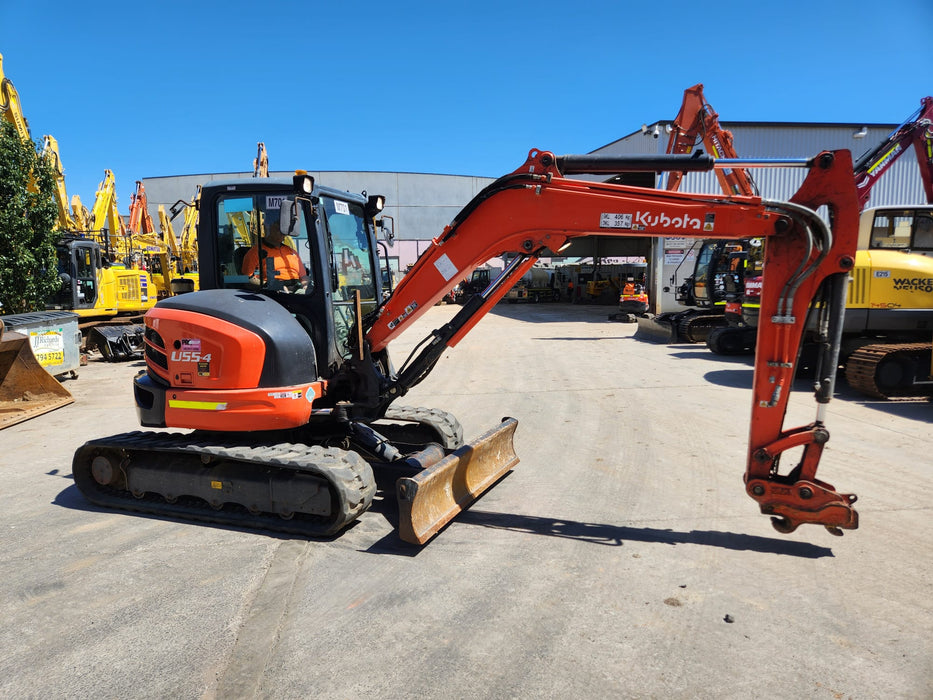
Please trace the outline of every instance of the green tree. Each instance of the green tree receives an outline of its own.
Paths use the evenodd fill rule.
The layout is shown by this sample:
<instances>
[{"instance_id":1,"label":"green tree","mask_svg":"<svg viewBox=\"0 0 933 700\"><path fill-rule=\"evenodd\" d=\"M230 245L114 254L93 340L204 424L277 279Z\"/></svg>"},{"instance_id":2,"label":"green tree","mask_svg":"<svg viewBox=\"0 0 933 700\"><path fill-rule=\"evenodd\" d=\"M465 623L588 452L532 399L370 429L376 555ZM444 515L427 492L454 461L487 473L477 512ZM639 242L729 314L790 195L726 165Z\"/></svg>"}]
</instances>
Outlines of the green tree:
<instances>
[{"instance_id":1,"label":"green tree","mask_svg":"<svg viewBox=\"0 0 933 700\"><path fill-rule=\"evenodd\" d=\"M60 288L55 244L59 236L55 229L57 218L57 206L54 198L55 176L52 168L41 155L35 143L22 141L12 123L4 120L0 122L0 306L0 314L21 313L43 309L46 301Z\"/></svg>"}]
</instances>

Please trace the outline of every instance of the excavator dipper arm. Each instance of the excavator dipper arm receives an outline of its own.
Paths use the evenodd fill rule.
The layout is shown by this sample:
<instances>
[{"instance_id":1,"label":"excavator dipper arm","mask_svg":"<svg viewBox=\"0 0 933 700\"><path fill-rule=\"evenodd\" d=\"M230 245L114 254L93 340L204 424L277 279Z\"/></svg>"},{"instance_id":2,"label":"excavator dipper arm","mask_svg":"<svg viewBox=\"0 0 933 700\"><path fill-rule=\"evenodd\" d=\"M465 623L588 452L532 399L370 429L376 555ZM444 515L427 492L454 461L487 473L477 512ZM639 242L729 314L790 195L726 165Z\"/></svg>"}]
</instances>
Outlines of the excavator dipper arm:
<instances>
[{"instance_id":1,"label":"excavator dipper arm","mask_svg":"<svg viewBox=\"0 0 933 700\"><path fill-rule=\"evenodd\" d=\"M718 115L704 97L702 84L698 84L685 90L682 105L671 127L671 132L667 150L668 154L691 154L698 141L703 143L712 156L717 159L737 157L733 144L733 136L731 132L722 128L718 119ZM724 192L745 195L757 194L757 189L749 173L745 169L721 168L715 172ZM678 190L685 171L673 171L668 175L667 190Z\"/></svg>"},{"instance_id":2,"label":"excavator dipper arm","mask_svg":"<svg viewBox=\"0 0 933 700\"><path fill-rule=\"evenodd\" d=\"M586 172L618 172L635 169L696 170L731 166L711 159L671 156L648 159L577 157L532 150L524 166L491 184L473 200L428 248L365 329L370 351L379 352L462 279L487 260L509 252L518 257L484 293L474 298L453 320L426 339L420 354L405 364L388 390L389 402L426 376L445 348L454 346L544 252L556 253L573 238L587 235L709 237L728 239L760 236L769 238L762 293L762 317L756 353L748 460L745 478L747 491L780 531L789 532L804 522L823 524L832 532L858 527L853 495L837 493L831 485L814 477L828 433L824 426L825 405L832 393L848 273L855 259L858 208L849 151L825 152L806 163L810 173L790 203L766 202L759 197L686 194L569 179L564 175ZM783 426L800 342L809 308L816 301L826 313L829 343L816 389L817 415L812 425L784 430ZM803 447L801 463L783 475L779 469L780 457L787 449ZM826 205L833 221L832 231L814 212Z\"/></svg>"},{"instance_id":3,"label":"excavator dipper arm","mask_svg":"<svg viewBox=\"0 0 933 700\"><path fill-rule=\"evenodd\" d=\"M855 176L859 202L862 207L866 206L875 183L894 163L903 154L913 145L926 197L928 203L933 203L933 97L927 96L922 99L920 108L882 142L858 159L855 165Z\"/></svg>"}]
</instances>

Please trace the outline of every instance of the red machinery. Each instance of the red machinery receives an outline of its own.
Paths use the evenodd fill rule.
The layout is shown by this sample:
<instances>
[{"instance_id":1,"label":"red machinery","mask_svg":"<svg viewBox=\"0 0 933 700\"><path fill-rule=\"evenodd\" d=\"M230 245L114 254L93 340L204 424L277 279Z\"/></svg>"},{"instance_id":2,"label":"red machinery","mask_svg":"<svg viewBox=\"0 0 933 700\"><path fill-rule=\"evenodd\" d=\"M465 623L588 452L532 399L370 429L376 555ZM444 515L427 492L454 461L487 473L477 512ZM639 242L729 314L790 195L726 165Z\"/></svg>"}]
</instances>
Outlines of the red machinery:
<instances>
[{"instance_id":1,"label":"red machinery","mask_svg":"<svg viewBox=\"0 0 933 700\"><path fill-rule=\"evenodd\" d=\"M933 301L926 281L933 277L933 97L923 97L919 109L877 146L862 156L854 165L854 175L861 213L855 266L852 271L840 363L844 366L847 383L861 393L878 398L930 396L933 391L933 345L930 340L933 323ZM902 156L910 151L912 144L928 205L912 203L866 208L872 189L882 175ZM740 326L716 330L707 338L710 349L726 353L753 347L759 314L760 276L746 274ZM905 284L903 280L913 280L920 284Z\"/></svg>"},{"instance_id":2,"label":"red machinery","mask_svg":"<svg viewBox=\"0 0 933 700\"><path fill-rule=\"evenodd\" d=\"M699 140L714 158L734 159L738 158L733 145L733 137L731 132L722 128L718 119L718 115L704 97L702 84L697 84L685 90L681 108L673 123L667 153L672 154L691 154ZM746 169L741 167L729 168L716 169L715 174L719 180L724 193L750 196L758 194L757 187ZM671 191L678 191L684 172L671 172L668 176L667 189Z\"/></svg>"},{"instance_id":3,"label":"red machinery","mask_svg":"<svg viewBox=\"0 0 933 700\"><path fill-rule=\"evenodd\" d=\"M921 99L921 107L879 145L862 156L855 164L855 180L861 209L866 207L873 187L878 180L912 145L917 158L927 202L933 205L933 97L928 96Z\"/></svg>"},{"instance_id":4,"label":"red machinery","mask_svg":"<svg viewBox=\"0 0 933 700\"><path fill-rule=\"evenodd\" d=\"M740 317L743 288L742 273L744 266L735 256L735 250L747 251L750 247L748 239L737 242L710 238L699 242L692 273L679 285L673 280L676 301L687 308L678 312L670 312L638 318L638 337L663 342L704 342L713 330L726 325L726 314L733 313ZM717 113L705 99L702 83L685 90L681 107L672 125L666 153L681 155L701 154L694 148L700 143L714 157L720 159L737 159L731 132L721 127ZM726 167L715 171L723 193L756 197L758 191L750 174L745 167ZM675 192L680 188L684 172L669 172L666 189Z\"/></svg>"}]
</instances>

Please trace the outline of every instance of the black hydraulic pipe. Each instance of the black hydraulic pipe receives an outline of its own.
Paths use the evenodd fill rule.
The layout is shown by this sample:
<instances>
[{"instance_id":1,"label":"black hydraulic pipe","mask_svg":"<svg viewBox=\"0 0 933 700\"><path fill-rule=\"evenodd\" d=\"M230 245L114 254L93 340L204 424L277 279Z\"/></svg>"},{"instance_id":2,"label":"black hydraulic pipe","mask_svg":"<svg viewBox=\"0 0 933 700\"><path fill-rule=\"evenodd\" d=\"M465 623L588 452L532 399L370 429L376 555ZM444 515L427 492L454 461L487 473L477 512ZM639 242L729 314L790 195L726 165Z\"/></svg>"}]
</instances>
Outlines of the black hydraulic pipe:
<instances>
[{"instance_id":1,"label":"black hydraulic pipe","mask_svg":"<svg viewBox=\"0 0 933 700\"><path fill-rule=\"evenodd\" d=\"M709 171L713 169L716 161L713 157L705 154L699 155L616 155L588 154L586 155L570 155L556 156L556 163L559 171L564 175L575 174L615 174L623 172L700 171Z\"/></svg>"},{"instance_id":2,"label":"black hydraulic pipe","mask_svg":"<svg viewBox=\"0 0 933 700\"><path fill-rule=\"evenodd\" d=\"M477 314L490 296L505 284L512 285L515 281L514 276L520 264L528 259L528 255L518 255L484 291L469 298L457 314L447 323L432 332L431 336L422 341L426 345L419 355L406 362L398 374L394 386L399 395L404 395L411 388L421 381L434 366L442 354L448 347L447 342Z\"/></svg>"},{"instance_id":3,"label":"black hydraulic pipe","mask_svg":"<svg viewBox=\"0 0 933 700\"><path fill-rule=\"evenodd\" d=\"M822 284L829 291L824 301L829 307L829 313L826 343L821 347L818 359L816 381L814 388L816 401L820 404L829 403L834 393L835 379L839 363L849 280L848 273L836 273L827 277Z\"/></svg>"}]
</instances>

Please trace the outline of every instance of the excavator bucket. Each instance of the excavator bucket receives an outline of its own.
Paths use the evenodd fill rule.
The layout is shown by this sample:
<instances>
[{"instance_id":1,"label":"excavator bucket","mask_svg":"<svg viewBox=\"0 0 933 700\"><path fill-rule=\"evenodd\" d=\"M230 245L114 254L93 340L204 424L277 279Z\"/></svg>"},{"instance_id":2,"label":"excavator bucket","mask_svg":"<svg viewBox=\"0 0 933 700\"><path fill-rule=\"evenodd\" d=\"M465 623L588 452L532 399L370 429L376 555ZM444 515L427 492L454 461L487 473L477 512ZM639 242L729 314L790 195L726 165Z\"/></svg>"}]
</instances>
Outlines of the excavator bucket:
<instances>
[{"instance_id":1,"label":"excavator bucket","mask_svg":"<svg viewBox=\"0 0 933 700\"><path fill-rule=\"evenodd\" d=\"M66 389L38 363L34 355L27 336L19 333L4 332L0 321L0 430L72 403L74 399L70 392Z\"/></svg>"},{"instance_id":2,"label":"excavator bucket","mask_svg":"<svg viewBox=\"0 0 933 700\"><path fill-rule=\"evenodd\" d=\"M415 544L423 544L514 467L520 461L514 451L513 438L518 422L513 418L505 418L500 425L453 452L442 460L413 476L397 480L397 493L399 509L399 534L404 541Z\"/></svg>"}]
</instances>

